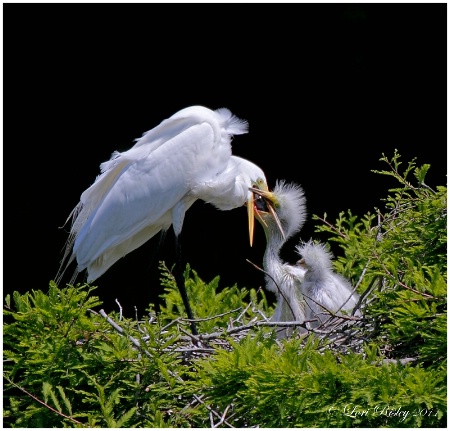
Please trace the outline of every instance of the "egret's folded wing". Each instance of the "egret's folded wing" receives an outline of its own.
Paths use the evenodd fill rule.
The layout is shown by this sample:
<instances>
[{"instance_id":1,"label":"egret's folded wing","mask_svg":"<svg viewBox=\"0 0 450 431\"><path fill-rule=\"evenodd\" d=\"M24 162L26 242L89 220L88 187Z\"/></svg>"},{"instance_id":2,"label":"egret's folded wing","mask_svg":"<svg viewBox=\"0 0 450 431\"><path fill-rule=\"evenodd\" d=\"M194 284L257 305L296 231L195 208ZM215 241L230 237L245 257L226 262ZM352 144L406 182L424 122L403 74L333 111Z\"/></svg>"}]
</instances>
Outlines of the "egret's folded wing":
<instances>
[{"instance_id":1,"label":"egret's folded wing","mask_svg":"<svg viewBox=\"0 0 450 431\"><path fill-rule=\"evenodd\" d=\"M89 264L87 267L88 274L87 281L90 282L98 278L112 266L116 262L121 258L142 245L166 227L157 224L151 225L136 233L129 238L114 246L107 249ZM170 219L169 221L169 227L170 225Z\"/></svg>"},{"instance_id":2,"label":"egret's folded wing","mask_svg":"<svg viewBox=\"0 0 450 431\"><path fill-rule=\"evenodd\" d=\"M116 179L130 162L149 157L164 144L175 139L178 145L186 144L197 153L197 157L204 157L203 161L197 161L198 165L203 167L201 171L198 167L195 175L214 180L218 173L217 166L221 166L221 170L228 162L231 155L230 135L235 134L246 133L248 126L247 122L232 115L225 107L214 112L201 106L193 106L180 111L145 133L130 150L120 153L115 151L110 160L101 164L101 170L102 174L98 176L94 184L82 194L81 201L85 209L85 217L78 220L78 224L86 220L86 212L89 216L92 210L97 207L113 185Z\"/></svg>"},{"instance_id":3,"label":"egret's folded wing","mask_svg":"<svg viewBox=\"0 0 450 431\"><path fill-rule=\"evenodd\" d=\"M189 192L197 171L203 171L207 169L220 171L224 162L220 154L216 159L210 154L213 143L212 129L208 123L193 126L167 141L145 157L123 165L119 163L113 169L121 169L114 179L114 184L110 185L105 178L105 188L109 187L107 193L98 198L90 194L90 198L100 203L92 212L79 231L74 245L74 249L80 269L85 268L108 249L127 240L145 228L153 225L162 226L162 220ZM212 165L211 159L217 161Z\"/></svg>"},{"instance_id":4,"label":"egret's folded wing","mask_svg":"<svg viewBox=\"0 0 450 431\"><path fill-rule=\"evenodd\" d=\"M192 106L179 111L152 129L144 133L142 137L136 140L136 143L133 148L137 148L145 145L152 151L160 145L173 137L194 126L205 123L211 126L213 134L213 142L220 143L222 131L224 131L228 140L229 135L246 133L248 128L247 122L236 117L227 108L222 108L214 111L202 106Z\"/></svg>"},{"instance_id":5,"label":"egret's folded wing","mask_svg":"<svg viewBox=\"0 0 450 431\"><path fill-rule=\"evenodd\" d=\"M75 241L86 222L94 211L101 206L102 201L111 189L120 175L132 162L124 157L119 160L120 154L115 152L111 160L118 160L105 171L97 177L95 182L87 189L81 195L80 201L72 211L67 220L66 223L71 219L71 227L69 235L65 245L64 254L57 274L55 280L59 283L64 273L75 257L73 250Z\"/></svg>"}]
</instances>

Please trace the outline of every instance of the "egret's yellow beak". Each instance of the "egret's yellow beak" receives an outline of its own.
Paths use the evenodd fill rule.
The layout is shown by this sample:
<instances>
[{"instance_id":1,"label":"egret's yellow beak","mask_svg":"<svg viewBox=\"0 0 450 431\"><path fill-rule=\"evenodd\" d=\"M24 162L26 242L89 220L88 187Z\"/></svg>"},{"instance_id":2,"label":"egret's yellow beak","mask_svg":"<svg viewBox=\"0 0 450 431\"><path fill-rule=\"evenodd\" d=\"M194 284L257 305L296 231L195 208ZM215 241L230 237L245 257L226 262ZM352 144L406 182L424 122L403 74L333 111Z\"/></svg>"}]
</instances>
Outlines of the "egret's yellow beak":
<instances>
[{"instance_id":1,"label":"egret's yellow beak","mask_svg":"<svg viewBox=\"0 0 450 431\"><path fill-rule=\"evenodd\" d=\"M251 196L247 201L247 207L248 217L249 231L250 245L251 247L253 243L254 229L254 197L253 192Z\"/></svg>"},{"instance_id":2,"label":"egret's yellow beak","mask_svg":"<svg viewBox=\"0 0 450 431\"><path fill-rule=\"evenodd\" d=\"M258 211L255 204L255 195L253 190L263 191L269 193L267 184L263 181L257 181L258 187L262 187L262 189L258 188L249 187L249 190L252 192L250 196L247 201L247 208L248 216L249 230L250 246L254 245L253 244L254 230L255 208L257 212Z\"/></svg>"},{"instance_id":3,"label":"egret's yellow beak","mask_svg":"<svg viewBox=\"0 0 450 431\"><path fill-rule=\"evenodd\" d=\"M252 193L252 198L248 200L247 204L248 208L249 223L250 235L250 245L252 245L253 239L254 221L254 217L257 217L260 222L264 225L267 226L266 222L265 222L260 213L270 213L274 219L282 235L283 239L285 239L285 235L280 221L278 216L275 210L275 206L277 205L277 200L274 194L268 191L253 187L248 188ZM255 195L260 196L264 201L266 209L262 210L258 209L255 203ZM250 222L250 216L252 220Z\"/></svg>"}]
</instances>

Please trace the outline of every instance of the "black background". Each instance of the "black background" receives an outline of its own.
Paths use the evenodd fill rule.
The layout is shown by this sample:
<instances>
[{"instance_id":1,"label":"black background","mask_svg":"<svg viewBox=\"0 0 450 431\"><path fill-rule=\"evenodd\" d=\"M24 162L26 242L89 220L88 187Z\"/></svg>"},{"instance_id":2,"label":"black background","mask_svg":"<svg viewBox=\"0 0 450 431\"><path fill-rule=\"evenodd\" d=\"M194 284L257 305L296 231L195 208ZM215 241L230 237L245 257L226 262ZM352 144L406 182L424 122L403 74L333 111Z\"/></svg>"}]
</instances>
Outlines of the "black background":
<instances>
[{"instance_id":1,"label":"black background","mask_svg":"<svg viewBox=\"0 0 450 431\"><path fill-rule=\"evenodd\" d=\"M83 191L96 179L100 163L108 159L114 150L125 151L145 132L184 107L199 104L214 109L225 107L250 123L249 134L234 138L233 152L262 166L271 188L277 179L299 182L305 189L309 215L326 213L333 222L342 210L361 215L383 205L380 200L396 182L370 171L387 168L379 160L383 152L391 157L397 147L405 164L415 156L418 164L430 163L429 186L446 185L447 159L446 139L447 97L447 4L4 4L4 225L4 293L37 289L47 290L49 280L55 277L68 231L60 229ZM246 258L260 265L266 244L262 228L257 224L253 249L249 247L245 207L224 213L197 201L186 215L182 236L184 257L206 282L220 274L220 286L259 287L264 276L249 264ZM132 316L134 305L141 313L161 292L158 273L148 265L159 241L155 238L120 261L94 283L107 311L116 308L115 297L121 302L127 315ZM294 246L300 238L327 239L314 232L314 224L310 216L302 232L286 244L281 257L289 261L295 260ZM173 264L173 235L171 230L159 257Z\"/></svg>"}]
</instances>

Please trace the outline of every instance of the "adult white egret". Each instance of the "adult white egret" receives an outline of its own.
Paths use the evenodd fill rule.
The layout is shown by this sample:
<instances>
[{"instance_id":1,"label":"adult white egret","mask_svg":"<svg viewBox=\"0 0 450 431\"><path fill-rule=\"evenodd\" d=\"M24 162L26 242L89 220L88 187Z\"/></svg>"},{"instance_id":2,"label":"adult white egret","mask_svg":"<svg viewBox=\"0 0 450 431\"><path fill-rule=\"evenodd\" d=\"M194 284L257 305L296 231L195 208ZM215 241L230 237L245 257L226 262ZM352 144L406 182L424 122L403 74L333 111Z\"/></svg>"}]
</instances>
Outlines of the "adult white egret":
<instances>
[{"instance_id":1,"label":"adult white egret","mask_svg":"<svg viewBox=\"0 0 450 431\"><path fill-rule=\"evenodd\" d=\"M344 311L349 315L359 301L359 295L353 289L349 281L339 274L334 272L332 264L332 253L326 249L326 245L319 243L315 243L312 240L296 245L296 249L301 258L298 262L298 266L306 271L301 285L301 289L307 303L306 312L306 320L315 322L310 325L315 328L320 325L330 317L330 312L335 313ZM355 314L360 315L359 309Z\"/></svg>"},{"instance_id":2,"label":"adult white egret","mask_svg":"<svg viewBox=\"0 0 450 431\"><path fill-rule=\"evenodd\" d=\"M181 263L180 235L186 212L197 199L210 203L222 211L247 205L250 239L252 245L254 217L253 193L248 189L253 186L267 191L267 182L263 171L252 162L232 155L231 142L233 136L247 133L248 123L236 117L226 107L214 111L202 106L193 106L181 110L144 134L131 149L122 153L115 151L110 160L101 164L101 172L92 185L82 193L80 201L67 220L72 219L71 229L57 278L58 282L72 261L76 259L77 267L72 282L80 271L87 269L87 281L91 282L98 278L118 260L142 245L159 232L166 232L172 224L176 238L177 260L175 276L189 319L194 319L184 285ZM198 333L192 321L192 331Z\"/></svg>"},{"instance_id":3,"label":"adult white egret","mask_svg":"<svg viewBox=\"0 0 450 431\"><path fill-rule=\"evenodd\" d=\"M306 218L306 200L302 186L292 183L287 183L281 180L277 182L273 191L259 190L255 188L251 189L257 197L255 201L255 216L264 229L267 244L263 260L264 269L268 275L265 276L265 287L276 294L277 302L272 322L305 321L305 304L300 287L306 270L296 265L292 265L282 261L279 254L282 247L286 241L302 228ZM278 338L284 338L292 334L292 329L284 328L277 333Z\"/></svg>"}]
</instances>

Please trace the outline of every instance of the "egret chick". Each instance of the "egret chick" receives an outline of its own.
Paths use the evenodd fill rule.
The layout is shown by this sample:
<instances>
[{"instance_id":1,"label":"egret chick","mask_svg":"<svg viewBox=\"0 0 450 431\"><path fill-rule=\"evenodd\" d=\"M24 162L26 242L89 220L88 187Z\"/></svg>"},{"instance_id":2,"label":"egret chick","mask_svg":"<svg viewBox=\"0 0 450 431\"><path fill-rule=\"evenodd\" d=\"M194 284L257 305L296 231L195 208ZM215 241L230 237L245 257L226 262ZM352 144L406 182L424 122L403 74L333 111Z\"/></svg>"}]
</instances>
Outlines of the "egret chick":
<instances>
[{"instance_id":1,"label":"egret chick","mask_svg":"<svg viewBox=\"0 0 450 431\"><path fill-rule=\"evenodd\" d=\"M339 274L334 272L332 264L332 253L326 249L324 244L319 243L315 244L311 239L309 242L298 244L296 249L301 258L298 262L298 266L306 271L301 285L301 289L306 301L306 320L316 322L311 322L311 327L318 327L330 317L330 312L335 313L342 311L346 314L350 314L358 302L360 296L353 289L349 281ZM355 315L360 315L359 310Z\"/></svg>"},{"instance_id":2,"label":"egret chick","mask_svg":"<svg viewBox=\"0 0 450 431\"><path fill-rule=\"evenodd\" d=\"M265 233L267 243L263 260L264 269L268 275L265 276L265 287L276 294L277 304L272 320L278 322L305 321L305 304L300 287L306 270L296 265L292 265L282 261L279 254L284 243L302 228L306 219L306 200L302 186L281 180L276 183L273 193L252 188L256 196L255 203L255 216L262 226ZM285 328L278 332L278 338L285 338L293 333L292 328Z\"/></svg>"},{"instance_id":3,"label":"egret chick","mask_svg":"<svg viewBox=\"0 0 450 431\"><path fill-rule=\"evenodd\" d=\"M249 161L232 155L231 142L233 136L247 133L248 123L236 117L226 107L214 111L202 106L192 106L181 110L144 134L129 151L114 152L110 160L101 164L101 172L92 185L82 193L80 201L69 216L73 220L64 255L56 279L59 283L63 274L72 261L76 260L77 268L72 281L80 271L87 270L87 282L92 282L102 275L118 260L139 247L160 232L166 232L172 225L175 234L177 259L175 276L189 319L193 317L184 285L183 270L181 266L181 243L180 238L185 214L195 201L199 199L212 204L221 210L230 210L247 204L250 240L251 245L253 238L253 194L248 187L257 187L267 191L267 183L264 172L256 165ZM196 333L195 324L191 330Z\"/></svg>"}]
</instances>

